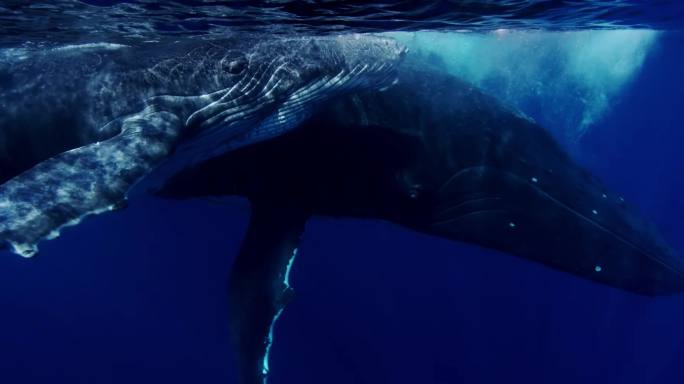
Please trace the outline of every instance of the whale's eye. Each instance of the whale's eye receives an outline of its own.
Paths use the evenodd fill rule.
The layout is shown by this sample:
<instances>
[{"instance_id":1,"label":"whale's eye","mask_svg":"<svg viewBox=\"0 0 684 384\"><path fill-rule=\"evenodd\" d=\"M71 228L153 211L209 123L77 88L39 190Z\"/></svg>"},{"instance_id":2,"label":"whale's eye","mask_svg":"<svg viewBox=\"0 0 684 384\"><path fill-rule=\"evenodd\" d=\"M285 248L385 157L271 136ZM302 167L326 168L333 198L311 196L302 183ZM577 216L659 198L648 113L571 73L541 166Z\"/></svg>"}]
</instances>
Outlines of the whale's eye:
<instances>
[{"instance_id":1,"label":"whale's eye","mask_svg":"<svg viewBox=\"0 0 684 384\"><path fill-rule=\"evenodd\" d=\"M239 74L243 72L247 66L248 62L246 58L241 57L231 61L227 61L223 63L223 69L227 72L233 74Z\"/></svg>"}]
</instances>

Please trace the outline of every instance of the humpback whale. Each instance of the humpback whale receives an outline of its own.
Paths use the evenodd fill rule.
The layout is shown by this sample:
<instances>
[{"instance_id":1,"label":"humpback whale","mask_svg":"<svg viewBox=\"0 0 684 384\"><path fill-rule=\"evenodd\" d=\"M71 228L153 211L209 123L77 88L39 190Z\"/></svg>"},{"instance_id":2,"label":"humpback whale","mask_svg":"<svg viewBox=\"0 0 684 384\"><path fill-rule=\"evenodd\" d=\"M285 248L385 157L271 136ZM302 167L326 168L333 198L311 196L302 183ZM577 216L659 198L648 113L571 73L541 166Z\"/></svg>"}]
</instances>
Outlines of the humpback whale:
<instances>
[{"instance_id":1,"label":"humpback whale","mask_svg":"<svg viewBox=\"0 0 684 384\"><path fill-rule=\"evenodd\" d=\"M403 63L399 70L399 82L387 91L361 91L328 102L293 132L194 165L171 177L156 194L168 198L235 195L249 198L252 211L249 226L230 276L231 329L236 346L242 384L266 383L269 374L268 355L273 338L274 324L293 294L288 278L307 219L313 215L385 220L424 233L506 252L590 280L642 295L672 294L684 290L684 263L659 236L656 230L619 196L571 159L543 128L458 79L426 65Z\"/></svg>"},{"instance_id":2,"label":"humpback whale","mask_svg":"<svg viewBox=\"0 0 684 384\"><path fill-rule=\"evenodd\" d=\"M383 88L394 82L394 70L406 49L391 39L367 35L281 37L277 36L237 35L218 40L187 39L181 42L145 44L136 47L113 44L85 44L36 49L5 50L0 56L0 173L0 244L25 257L35 255L39 240L57 237L62 227L76 224L83 216L109 211L124 205L126 195L134 184L160 165L169 175L185 166L239 147L275 136L295 127L308 116L315 106L332 97L364 88Z\"/></svg>"}]
</instances>

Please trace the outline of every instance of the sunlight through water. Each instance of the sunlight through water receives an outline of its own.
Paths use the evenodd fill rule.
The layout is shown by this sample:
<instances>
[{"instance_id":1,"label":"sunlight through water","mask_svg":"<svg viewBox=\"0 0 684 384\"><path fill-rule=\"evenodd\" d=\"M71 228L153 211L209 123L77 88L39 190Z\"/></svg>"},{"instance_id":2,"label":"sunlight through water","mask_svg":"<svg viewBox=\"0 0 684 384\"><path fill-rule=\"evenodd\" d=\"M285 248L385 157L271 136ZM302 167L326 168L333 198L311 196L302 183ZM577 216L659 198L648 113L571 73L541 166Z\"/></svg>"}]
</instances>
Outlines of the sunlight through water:
<instances>
[{"instance_id":1,"label":"sunlight through water","mask_svg":"<svg viewBox=\"0 0 684 384\"><path fill-rule=\"evenodd\" d=\"M619 102L621 94L641 68L660 33L652 30L589 30L560 32L538 31L517 31L501 29L490 33L402 32L390 34L409 46L412 51L428 56L432 61L497 98L518 109L555 133L557 137L570 142L576 142L605 115L615 103Z\"/></svg>"}]
</instances>

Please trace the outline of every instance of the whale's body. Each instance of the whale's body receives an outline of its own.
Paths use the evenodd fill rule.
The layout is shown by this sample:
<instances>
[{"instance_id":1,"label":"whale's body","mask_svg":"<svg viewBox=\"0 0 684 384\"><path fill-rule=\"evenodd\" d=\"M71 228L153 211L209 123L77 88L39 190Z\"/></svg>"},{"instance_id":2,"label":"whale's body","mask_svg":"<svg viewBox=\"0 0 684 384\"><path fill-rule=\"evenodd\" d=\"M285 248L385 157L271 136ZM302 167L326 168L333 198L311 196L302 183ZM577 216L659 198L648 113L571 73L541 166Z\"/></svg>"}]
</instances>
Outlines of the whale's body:
<instances>
[{"instance_id":1,"label":"whale's body","mask_svg":"<svg viewBox=\"0 0 684 384\"><path fill-rule=\"evenodd\" d=\"M316 105L337 95L367 87L385 87L393 82L395 68L405 49L389 39L371 36L297 37L241 36L217 40L133 46L90 44L35 50L14 50L0 56L0 104L3 108L0 125L0 245L9 245L14 252L28 257L36 253L38 240L57 236L61 227L78 222L83 216L110 210L122 205L131 186L164 161L169 173L200 160L283 133L297 126Z\"/></svg>"},{"instance_id":2,"label":"whale's body","mask_svg":"<svg viewBox=\"0 0 684 384\"><path fill-rule=\"evenodd\" d=\"M542 127L512 111L462 81L420 62L401 65L398 84L384 92L374 91L360 92L329 102L296 130L283 136L226 154L185 170L169 180L159 194L175 198L233 195L248 197L252 207L252 220L231 274L230 289L233 334L236 341L243 383L264 383L268 373L268 355L274 324L292 294L288 276L307 219L313 215L381 219L432 235L476 244L529 259L594 281L645 295L670 294L684 290L684 262L667 247L653 227L642 219L618 195L608 190L594 177L575 163Z\"/></svg>"},{"instance_id":3,"label":"whale's body","mask_svg":"<svg viewBox=\"0 0 684 384\"><path fill-rule=\"evenodd\" d=\"M594 177L571 160L545 130L467 84L418 60L396 68L404 49L390 40L367 36L251 39L172 44L159 51L150 47L76 46L0 55L0 102L7 112L0 119L0 242L23 256L33 256L38 240L56 237L63 226L74 224L84 216L120 207L133 185L155 169L167 170L159 195L176 198L214 195L236 195L248 198L252 206L251 222L230 277L231 327L236 344L242 383L264 383L268 377L268 354L273 337L273 326L293 292L287 280L306 221L313 215L383 219L431 235L477 244L525 258L592 280L644 295L670 294L684 290L684 262L666 246L654 229Z\"/></svg>"}]
</instances>

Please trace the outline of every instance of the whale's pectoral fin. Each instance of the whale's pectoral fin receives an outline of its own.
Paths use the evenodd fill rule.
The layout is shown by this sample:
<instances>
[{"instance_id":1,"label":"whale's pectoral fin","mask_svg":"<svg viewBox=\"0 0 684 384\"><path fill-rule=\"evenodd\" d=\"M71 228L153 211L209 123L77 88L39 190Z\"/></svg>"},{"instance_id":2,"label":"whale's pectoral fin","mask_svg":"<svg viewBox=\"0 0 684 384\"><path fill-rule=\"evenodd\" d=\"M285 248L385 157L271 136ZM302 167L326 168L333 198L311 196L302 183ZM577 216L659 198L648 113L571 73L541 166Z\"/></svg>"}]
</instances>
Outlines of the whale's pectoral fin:
<instances>
[{"instance_id":1,"label":"whale's pectoral fin","mask_svg":"<svg viewBox=\"0 0 684 384\"><path fill-rule=\"evenodd\" d=\"M107 140L67 151L40 163L0 186L0 244L9 244L14 252L26 257L34 255L37 251L37 243L44 238L53 238L57 236L61 227L75 224L84 216L114 209L123 205L127 192L133 184L148 172L171 152L182 127L180 119L173 114L166 112L149 112L145 111L120 120L121 132Z\"/></svg>"},{"instance_id":2,"label":"whale's pectoral fin","mask_svg":"<svg viewBox=\"0 0 684 384\"><path fill-rule=\"evenodd\" d=\"M290 269L295 257L299 241L309 214L303 208L266 201L252 201L252 212L249 226L240 251L231 270L229 285L230 324L232 335L237 351L237 361L242 384L265 384L269 370L268 356L272 341L274 325L293 293L288 281Z\"/></svg>"}]
</instances>

